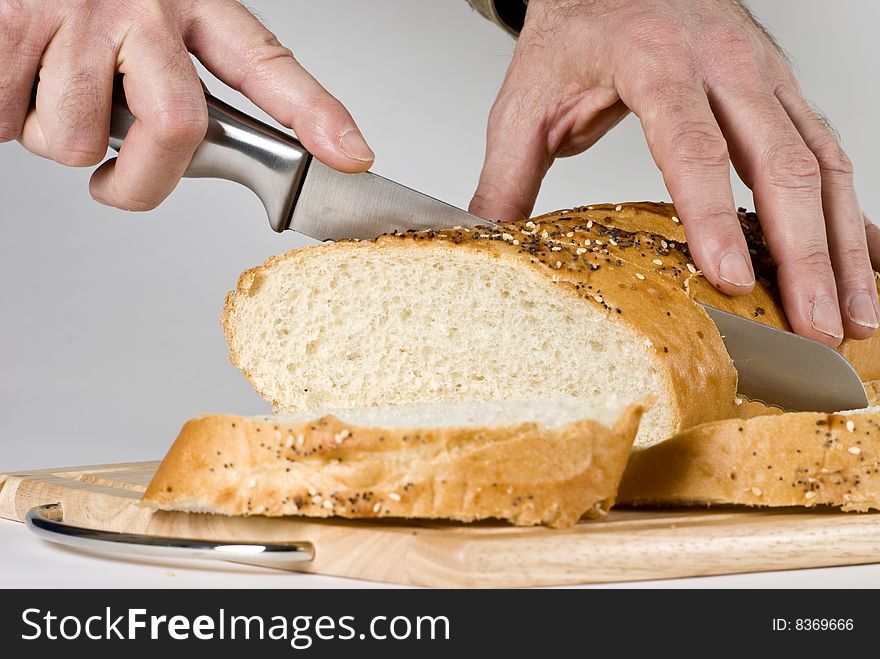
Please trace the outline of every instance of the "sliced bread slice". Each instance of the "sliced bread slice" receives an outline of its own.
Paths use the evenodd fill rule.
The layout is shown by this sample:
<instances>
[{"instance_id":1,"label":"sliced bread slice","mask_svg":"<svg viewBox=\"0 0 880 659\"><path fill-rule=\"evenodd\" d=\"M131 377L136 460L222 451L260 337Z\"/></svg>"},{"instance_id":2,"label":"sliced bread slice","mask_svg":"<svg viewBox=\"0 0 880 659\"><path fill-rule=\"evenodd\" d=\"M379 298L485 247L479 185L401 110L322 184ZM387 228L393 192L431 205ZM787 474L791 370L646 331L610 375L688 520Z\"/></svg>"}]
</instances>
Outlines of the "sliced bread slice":
<instances>
[{"instance_id":1,"label":"sliced bread slice","mask_svg":"<svg viewBox=\"0 0 880 659\"><path fill-rule=\"evenodd\" d=\"M546 524L555 527L571 526L584 514L596 516L610 509L634 439L643 407L613 400L558 397L551 400L535 399L391 406L379 408L313 411L260 417L221 415L203 416L186 423L145 493L144 502L165 510L245 515L369 518L438 518L468 521L489 518L505 519L519 525Z\"/></svg>"},{"instance_id":2,"label":"sliced bread slice","mask_svg":"<svg viewBox=\"0 0 880 659\"><path fill-rule=\"evenodd\" d=\"M619 490L618 502L630 505L688 505L739 504L753 506L837 506L848 512L880 508L880 406L862 410L829 414L801 412L713 422L694 427L659 445L633 452Z\"/></svg>"}]
</instances>

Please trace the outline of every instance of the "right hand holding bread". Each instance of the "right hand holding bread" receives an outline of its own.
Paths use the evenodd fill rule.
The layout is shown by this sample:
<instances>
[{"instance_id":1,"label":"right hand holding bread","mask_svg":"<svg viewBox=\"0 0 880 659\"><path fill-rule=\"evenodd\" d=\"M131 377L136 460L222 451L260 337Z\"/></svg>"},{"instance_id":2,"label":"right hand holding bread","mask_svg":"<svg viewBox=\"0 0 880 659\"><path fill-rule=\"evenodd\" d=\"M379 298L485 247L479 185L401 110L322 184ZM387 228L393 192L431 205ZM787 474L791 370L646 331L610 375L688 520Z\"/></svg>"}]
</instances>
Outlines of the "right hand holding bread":
<instances>
[{"instance_id":1,"label":"right hand holding bread","mask_svg":"<svg viewBox=\"0 0 880 659\"><path fill-rule=\"evenodd\" d=\"M345 172L360 172L369 168L374 156L346 109L300 66L289 51L251 13L235 0L133 0L125 2L114 0L24 0L0 4L0 142L18 140L31 152L70 166L91 166L100 163L107 150L114 74L122 73L128 105L136 119L117 158L102 165L91 178L90 191L95 200L127 210L149 211L163 201L179 181L207 130L208 114L202 87L189 53L195 55L213 74L239 91L283 125L293 129L306 148L326 165Z\"/></svg>"}]
</instances>

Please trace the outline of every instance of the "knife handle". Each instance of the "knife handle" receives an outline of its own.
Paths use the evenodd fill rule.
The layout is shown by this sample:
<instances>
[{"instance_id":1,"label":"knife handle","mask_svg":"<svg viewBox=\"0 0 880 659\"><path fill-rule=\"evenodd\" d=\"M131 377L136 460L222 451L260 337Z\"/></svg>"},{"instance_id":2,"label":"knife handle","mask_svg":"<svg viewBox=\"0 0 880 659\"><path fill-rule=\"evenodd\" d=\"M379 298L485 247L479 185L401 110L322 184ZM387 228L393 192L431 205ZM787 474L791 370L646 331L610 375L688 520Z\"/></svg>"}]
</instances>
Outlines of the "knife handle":
<instances>
[{"instance_id":1,"label":"knife handle","mask_svg":"<svg viewBox=\"0 0 880 659\"><path fill-rule=\"evenodd\" d=\"M295 138L244 113L214 97L205 91L208 110L208 128L205 138L196 150L184 176L192 178L216 178L237 182L252 190L264 204L271 228L279 233L288 228L293 209L307 169L312 156ZM109 142L111 148L119 152L128 131L135 121L127 105L121 81L117 79L114 89Z\"/></svg>"}]
</instances>

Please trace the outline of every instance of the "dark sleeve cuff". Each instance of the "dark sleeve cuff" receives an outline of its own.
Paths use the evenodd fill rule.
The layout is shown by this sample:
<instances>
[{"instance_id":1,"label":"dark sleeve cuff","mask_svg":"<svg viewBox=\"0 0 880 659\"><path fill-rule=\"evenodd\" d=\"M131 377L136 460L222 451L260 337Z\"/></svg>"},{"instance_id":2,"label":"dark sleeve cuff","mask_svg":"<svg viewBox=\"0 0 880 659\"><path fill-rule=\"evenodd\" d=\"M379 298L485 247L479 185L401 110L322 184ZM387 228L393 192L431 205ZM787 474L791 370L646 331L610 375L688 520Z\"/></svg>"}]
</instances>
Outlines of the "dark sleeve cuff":
<instances>
[{"instance_id":1,"label":"dark sleeve cuff","mask_svg":"<svg viewBox=\"0 0 880 659\"><path fill-rule=\"evenodd\" d=\"M528 0L494 0L495 11L498 18L510 31L516 35L521 31L524 24Z\"/></svg>"},{"instance_id":2,"label":"dark sleeve cuff","mask_svg":"<svg viewBox=\"0 0 880 659\"><path fill-rule=\"evenodd\" d=\"M467 0L471 7L483 16L497 24L514 37L518 36L524 24L525 17L528 0Z\"/></svg>"}]
</instances>

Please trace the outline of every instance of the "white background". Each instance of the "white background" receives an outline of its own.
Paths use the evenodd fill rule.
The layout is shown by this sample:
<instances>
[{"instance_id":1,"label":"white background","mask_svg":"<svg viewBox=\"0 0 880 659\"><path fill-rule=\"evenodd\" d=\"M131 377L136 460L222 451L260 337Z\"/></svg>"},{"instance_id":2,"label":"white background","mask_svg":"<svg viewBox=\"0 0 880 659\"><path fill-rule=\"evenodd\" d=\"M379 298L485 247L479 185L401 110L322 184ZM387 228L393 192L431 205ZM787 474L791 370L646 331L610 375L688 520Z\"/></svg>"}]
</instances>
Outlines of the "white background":
<instances>
[{"instance_id":1,"label":"white background","mask_svg":"<svg viewBox=\"0 0 880 659\"><path fill-rule=\"evenodd\" d=\"M160 209L143 215L127 214L92 203L87 193L88 170L67 169L29 154L13 142L0 148L0 471L66 465L161 458L184 420L201 412L261 413L269 410L229 362L218 321L223 299L242 270L305 241L290 233L272 234L257 198L233 184L201 180L184 182ZM467 206L481 166L486 117L512 53L513 40L469 9L463 0L252 0L248 2L309 70L347 105L378 155L374 171L460 206ZM880 16L880 3L867 0L756 0L749 4L797 63L804 90L835 124L855 165L859 193L866 212L880 216L877 110L880 105L875 27ZM635 119L631 116L587 154L555 164L546 181L535 212L593 202L668 198ZM240 107L264 117L247 102L206 75L210 90ZM737 185L737 203L751 207L749 191Z\"/></svg>"}]
</instances>

